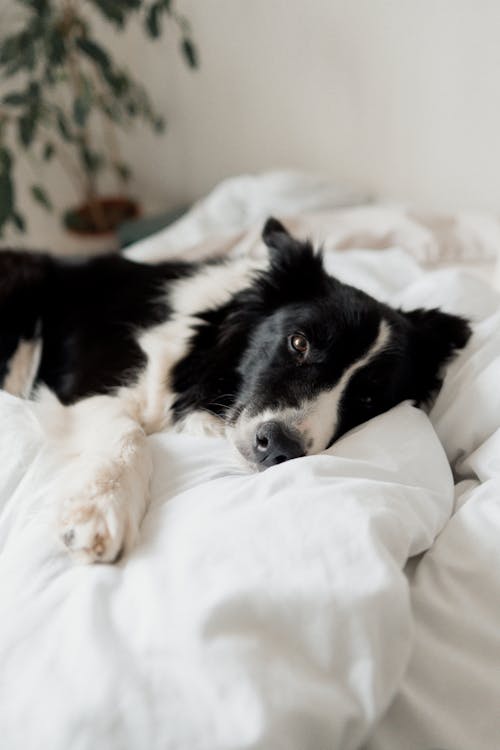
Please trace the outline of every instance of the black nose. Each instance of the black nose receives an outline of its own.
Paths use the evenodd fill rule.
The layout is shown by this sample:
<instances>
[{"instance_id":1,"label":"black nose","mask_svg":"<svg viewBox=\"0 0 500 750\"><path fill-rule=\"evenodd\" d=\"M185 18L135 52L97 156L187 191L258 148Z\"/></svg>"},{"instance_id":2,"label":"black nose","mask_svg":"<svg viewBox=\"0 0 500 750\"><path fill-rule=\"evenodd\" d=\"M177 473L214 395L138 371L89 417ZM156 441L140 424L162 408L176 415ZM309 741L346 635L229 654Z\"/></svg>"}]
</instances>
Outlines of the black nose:
<instances>
[{"instance_id":1,"label":"black nose","mask_svg":"<svg viewBox=\"0 0 500 750\"><path fill-rule=\"evenodd\" d=\"M304 451L303 446L298 438L292 435L285 426L276 421L269 421L261 424L256 431L254 443L254 457L260 468L266 468L300 456L304 456Z\"/></svg>"}]
</instances>

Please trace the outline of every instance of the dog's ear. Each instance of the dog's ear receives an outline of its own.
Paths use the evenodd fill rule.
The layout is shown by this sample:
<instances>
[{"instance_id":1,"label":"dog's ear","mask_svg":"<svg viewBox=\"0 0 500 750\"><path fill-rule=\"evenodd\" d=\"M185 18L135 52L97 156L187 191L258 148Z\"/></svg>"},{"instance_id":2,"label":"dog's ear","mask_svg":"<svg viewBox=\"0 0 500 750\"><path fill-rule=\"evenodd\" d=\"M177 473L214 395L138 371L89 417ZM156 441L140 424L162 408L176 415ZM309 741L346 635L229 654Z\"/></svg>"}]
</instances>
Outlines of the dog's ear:
<instances>
[{"instance_id":1,"label":"dog's ear","mask_svg":"<svg viewBox=\"0 0 500 750\"><path fill-rule=\"evenodd\" d=\"M291 235L280 221L274 217L268 217L262 231L262 238L266 245L273 246L273 241L277 240L279 241L281 235L285 235L291 239Z\"/></svg>"},{"instance_id":2,"label":"dog's ear","mask_svg":"<svg viewBox=\"0 0 500 750\"><path fill-rule=\"evenodd\" d=\"M284 252L288 252L296 248L299 243L289 233L280 221L273 217L267 219L262 232L262 239L270 251L271 258L279 256Z\"/></svg>"},{"instance_id":3,"label":"dog's ear","mask_svg":"<svg viewBox=\"0 0 500 750\"><path fill-rule=\"evenodd\" d=\"M262 233L262 239L269 249L270 267L262 276L260 282L260 289L268 303L275 307L279 304L317 297L325 292L333 282L327 275L323 267L322 252L315 252L310 241L302 241L291 236L283 225L276 219L271 217L266 221Z\"/></svg>"},{"instance_id":4,"label":"dog's ear","mask_svg":"<svg viewBox=\"0 0 500 750\"><path fill-rule=\"evenodd\" d=\"M464 347L469 339L472 332L468 321L462 317L442 312L438 309L418 309L402 313L410 324L410 338L413 356L413 364L416 389L416 403L426 402L441 384L443 375L443 368L456 352Z\"/></svg>"},{"instance_id":5,"label":"dog's ear","mask_svg":"<svg viewBox=\"0 0 500 750\"><path fill-rule=\"evenodd\" d=\"M302 241L292 236L279 220L273 217L267 219L262 232L262 239L268 248L272 267L276 269L288 269L292 266L306 262L313 256L318 257L321 261L321 253L314 253L313 247L309 241Z\"/></svg>"}]
</instances>

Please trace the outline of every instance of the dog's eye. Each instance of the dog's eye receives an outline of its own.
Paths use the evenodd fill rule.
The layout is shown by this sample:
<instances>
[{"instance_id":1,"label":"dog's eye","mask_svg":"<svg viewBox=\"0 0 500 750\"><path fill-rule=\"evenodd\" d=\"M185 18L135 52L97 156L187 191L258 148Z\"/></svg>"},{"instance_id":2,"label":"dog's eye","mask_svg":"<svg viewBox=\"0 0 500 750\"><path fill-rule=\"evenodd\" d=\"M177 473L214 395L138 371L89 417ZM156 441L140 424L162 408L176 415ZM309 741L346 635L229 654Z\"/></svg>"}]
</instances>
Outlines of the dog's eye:
<instances>
[{"instance_id":1,"label":"dog's eye","mask_svg":"<svg viewBox=\"0 0 500 750\"><path fill-rule=\"evenodd\" d=\"M359 401L362 406L367 407L371 407L373 404L373 397L371 396L362 396L364 397L360 397Z\"/></svg>"},{"instance_id":2,"label":"dog's eye","mask_svg":"<svg viewBox=\"0 0 500 750\"><path fill-rule=\"evenodd\" d=\"M305 336L301 334L296 333L288 337L288 345L292 352L296 353L304 357L307 353L309 349L309 343Z\"/></svg>"}]
</instances>

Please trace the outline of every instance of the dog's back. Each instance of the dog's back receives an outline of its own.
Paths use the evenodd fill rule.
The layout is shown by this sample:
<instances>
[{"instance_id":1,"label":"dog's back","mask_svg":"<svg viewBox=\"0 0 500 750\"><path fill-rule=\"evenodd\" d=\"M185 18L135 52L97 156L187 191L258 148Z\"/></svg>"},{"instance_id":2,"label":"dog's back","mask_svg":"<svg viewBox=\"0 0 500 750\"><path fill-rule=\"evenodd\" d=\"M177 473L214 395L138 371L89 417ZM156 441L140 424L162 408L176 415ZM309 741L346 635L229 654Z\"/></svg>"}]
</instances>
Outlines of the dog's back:
<instances>
[{"instance_id":1,"label":"dog's back","mask_svg":"<svg viewBox=\"0 0 500 750\"><path fill-rule=\"evenodd\" d=\"M128 376L144 362L144 356L137 343L135 332L164 320L168 313L165 295L161 293L167 282L190 273L190 265L181 263L146 265L131 262L116 254L90 259L56 259L46 254L7 250L0 252L0 386L16 395L29 396L37 381L48 385L65 404L87 395L108 392L122 383L124 375Z\"/></svg>"}]
</instances>

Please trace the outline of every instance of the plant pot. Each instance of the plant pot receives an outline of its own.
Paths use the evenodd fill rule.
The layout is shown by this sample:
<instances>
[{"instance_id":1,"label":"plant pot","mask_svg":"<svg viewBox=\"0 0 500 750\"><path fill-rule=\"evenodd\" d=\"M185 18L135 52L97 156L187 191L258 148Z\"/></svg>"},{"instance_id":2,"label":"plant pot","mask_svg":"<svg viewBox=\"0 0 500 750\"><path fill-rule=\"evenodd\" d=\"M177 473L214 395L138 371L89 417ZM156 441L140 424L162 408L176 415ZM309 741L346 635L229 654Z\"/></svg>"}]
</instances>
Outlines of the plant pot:
<instances>
[{"instance_id":1,"label":"plant pot","mask_svg":"<svg viewBox=\"0 0 500 750\"><path fill-rule=\"evenodd\" d=\"M140 214L139 204L127 197L115 196L111 197L99 198L91 205L87 202L67 211L64 216L64 223L67 230L71 233L81 238L112 238L117 228L124 222L137 218ZM100 226L96 226L99 219Z\"/></svg>"}]
</instances>

